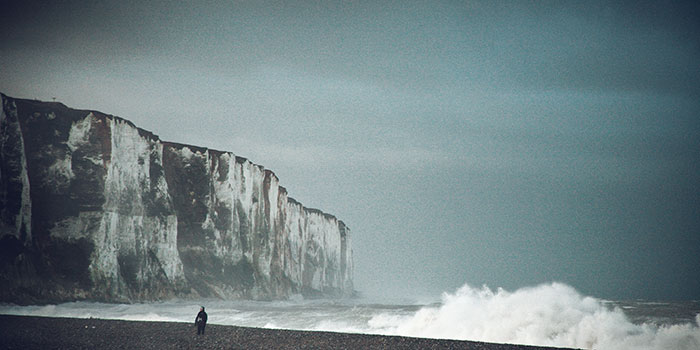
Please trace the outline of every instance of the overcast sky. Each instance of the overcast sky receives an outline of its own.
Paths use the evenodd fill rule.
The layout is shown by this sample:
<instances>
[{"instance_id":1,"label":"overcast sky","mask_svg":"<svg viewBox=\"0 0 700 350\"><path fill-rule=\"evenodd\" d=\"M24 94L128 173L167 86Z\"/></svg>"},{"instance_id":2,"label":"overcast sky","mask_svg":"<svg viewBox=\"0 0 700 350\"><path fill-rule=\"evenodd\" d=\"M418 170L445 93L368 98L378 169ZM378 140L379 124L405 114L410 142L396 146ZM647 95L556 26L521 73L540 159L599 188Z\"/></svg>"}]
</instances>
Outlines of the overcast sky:
<instances>
[{"instance_id":1,"label":"overcast sky","mask_svg":"<svg viewBox=\"0 0 700 350\"><path fill-rule=\"evenodd\" d=\"M0 92L15 97L60 101L73 108L92 109L123 117L167 140L230 151L273 170L292 196L304 204L336 215L352 229L356 288L368 295L436 296L465 284L513 289L551 281L566 282L585 294L603 298L700 299L700 91L700 10L693 2L673 2L515 1L277 1L166 2L158 1L0 1Z\"/></svg>"}]
</instances>

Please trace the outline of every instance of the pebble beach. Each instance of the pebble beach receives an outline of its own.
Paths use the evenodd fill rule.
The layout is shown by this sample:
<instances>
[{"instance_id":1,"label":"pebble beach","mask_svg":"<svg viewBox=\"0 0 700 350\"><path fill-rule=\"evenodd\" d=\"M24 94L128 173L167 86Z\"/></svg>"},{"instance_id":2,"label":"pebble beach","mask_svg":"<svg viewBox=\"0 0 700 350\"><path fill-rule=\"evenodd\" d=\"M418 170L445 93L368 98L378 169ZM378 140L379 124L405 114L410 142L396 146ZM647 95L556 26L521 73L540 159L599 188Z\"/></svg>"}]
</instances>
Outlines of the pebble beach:
<instances>
[{"instance_id":1,"label":"pebble beach","mask_svg":"<svg viewBox=\"0 0 700 350\"><path fill-rule=\"evenodd\" d=\"M496 344L480 342L341 333L252 328L209 324L204 335L197 335L193 324L172 322L150 322L95 319L60 318L0 315L0 348L5 349L462 349L485 350L530 350L555 348L505 344Z\"/></svg>"}]
</instances>

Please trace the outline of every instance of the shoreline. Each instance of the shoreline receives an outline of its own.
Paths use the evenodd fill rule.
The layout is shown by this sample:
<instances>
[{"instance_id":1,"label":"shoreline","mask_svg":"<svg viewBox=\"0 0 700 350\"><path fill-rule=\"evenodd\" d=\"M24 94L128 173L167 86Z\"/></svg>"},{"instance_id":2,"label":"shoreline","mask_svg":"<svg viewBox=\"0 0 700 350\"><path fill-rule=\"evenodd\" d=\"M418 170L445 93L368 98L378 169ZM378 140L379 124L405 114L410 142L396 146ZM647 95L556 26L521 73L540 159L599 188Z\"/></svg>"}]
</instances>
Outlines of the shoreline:
<instances>
[{"instance_id":1,"label":"shoreline","mask_svg":"<svg viewBox=\"0 0 700 350\"><path fill-rule=\"evenodd\" d=\"M152 349L188 349L192 348L205 349L463 349L486 350L549 350L561 348L451 340L362 334L256 328L209 324L206 328L206 334L198 336L193 323L166 322L160 321L136 321L28 316L0 315L0 346L4 349L127 349L131 348Z\"/></svg>"}]
</instances>

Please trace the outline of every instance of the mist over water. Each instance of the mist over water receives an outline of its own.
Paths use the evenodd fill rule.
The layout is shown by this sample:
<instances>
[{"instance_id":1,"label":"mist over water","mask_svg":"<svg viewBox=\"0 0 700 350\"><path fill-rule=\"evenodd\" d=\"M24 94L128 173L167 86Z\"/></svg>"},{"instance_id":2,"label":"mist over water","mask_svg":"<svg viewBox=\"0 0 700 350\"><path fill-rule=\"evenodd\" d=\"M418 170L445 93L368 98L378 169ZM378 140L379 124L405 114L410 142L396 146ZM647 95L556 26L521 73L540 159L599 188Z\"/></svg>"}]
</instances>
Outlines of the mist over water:
<instances>
[{"instance_id":1,"label":"mist over water","mask_svg":"<svg viewBox=\"0 0 700 350\"><path fill-rule=\"evenodd\" d=\"M342 300L305 300L298 298L288 301L268 302L205 300L180 300L143 304L112 304L80 302L41 306L0 305L0 313L42 316L158 321L192 322L200 305L205 305L209 314L210 323L254 327L315 330L469 340L504 343L595 349L700 349L700 301L674 303L637 301L608 301L582 295L570 286L560 283L551 283L516 290L511 292L502 289L476 288L465 285L453 293L444 293L439 302L377 302L366 299Z\"/></svg>"}]
</instances>

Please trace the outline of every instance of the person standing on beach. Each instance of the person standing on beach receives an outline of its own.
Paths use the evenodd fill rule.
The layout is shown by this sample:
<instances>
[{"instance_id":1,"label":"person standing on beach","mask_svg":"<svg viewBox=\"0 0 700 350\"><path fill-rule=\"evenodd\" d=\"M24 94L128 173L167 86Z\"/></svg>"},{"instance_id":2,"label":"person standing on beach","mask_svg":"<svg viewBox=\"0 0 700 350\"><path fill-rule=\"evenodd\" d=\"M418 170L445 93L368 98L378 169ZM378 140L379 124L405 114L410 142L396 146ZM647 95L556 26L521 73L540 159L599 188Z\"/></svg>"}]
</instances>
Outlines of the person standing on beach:
<instances>
[{"instance_id":1,"label":"person standing on beach","mask_svg":"<svg viewBox=\"0 0 700 350\"><path fill-rule=\"evenodd\" d=\"M205 310L204 306L201 306L199 312L196 317L195 322L195 326L197 326L197 334L204 334L206 324L207 320L207 313L203 310Z\"/></svg>"}]
</instances>

